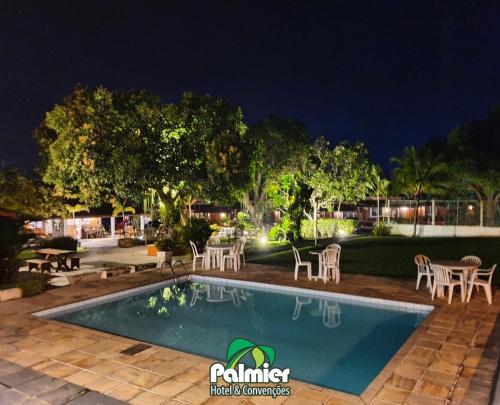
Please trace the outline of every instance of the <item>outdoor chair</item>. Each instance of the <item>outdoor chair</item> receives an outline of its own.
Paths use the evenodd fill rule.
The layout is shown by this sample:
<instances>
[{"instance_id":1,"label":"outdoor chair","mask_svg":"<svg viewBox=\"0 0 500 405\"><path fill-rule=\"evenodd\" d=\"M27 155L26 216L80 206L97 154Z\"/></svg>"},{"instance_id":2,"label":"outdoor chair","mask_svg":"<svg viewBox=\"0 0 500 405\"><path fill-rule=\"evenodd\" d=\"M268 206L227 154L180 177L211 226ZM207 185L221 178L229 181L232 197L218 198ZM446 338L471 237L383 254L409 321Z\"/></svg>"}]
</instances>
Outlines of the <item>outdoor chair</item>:
<instances>
[{"instance_id":1,"label":"outdoor chair","mask_svg":"<svg viewBox=\"0 0 500 405\"><path fill-rule=\"evenodd\" d=\"M298 272L300 267L306 267L308 275L308 280L311 280L312 276L312 263L309 261L302 261L300 257L300 255L297 249L293 246L292 247L295 258L295 280L297 280L298 276Z\"/></svg>"},{"instance_id":2,"label":"outdoor chair","mask_svg":"<svg viewBox=\"0 0 500 405\"><path fill-rule=\"evenodd\" d=\"M239 256L238 261L239 259L239 267L241 267L241 260L243 263L243 267L246 267L245 257L244 250L246 242L246 240L247 239L244 238L240 239L240 246L238 254Z\"/></svg>"},{"instance_id":3,"label":"outdoor chair","mask_svg":"<svg viewBox=\"0 0 500 405\"><path fill-rule=\"evenodd\" d=\"M476 256L471 255L463 257L460 261L461 261L465 263L475 265L479 268L482 264L482 262L480 258Z\"/></svg>"},{"instance_id":4,"label":"outdoor chair","mask_svg":"<svg viewBox=\"0 0 500 405\"><path fill-rule=\"evenodd\" d=\"M328 278L336 281L336 284L338 284L340 280L340 269L339 271L340 253L341 249L340 245L333 244L335 245L330 245L322 252L323 280L325 284Z\"/></svg>"},{"instance_id":5,"label":"outdoor chair","mask_svg":"<svg viewBox=\"0 0 500 405\"><path fill-rule=\"evenodd\" d=\"M420 255L415 256L414 261L417 266L417 275L416 290L418 290L420 282L422 277L427 277L427 286L431 291L432 287L432 281L433 273L432 275L429 265L431 260L426 256L422 254L418 254Z\"/></svg>"},{"instance_id":6,"label":"outdoor chair","mask_svg":"<svg viewBox=\"0 0 500 405\"><path fill-rule=\"evenodd\" d=\"M433 301L437 291L438 296L444 295L444 287L448 287L448 303L451 304L453 292L455 286L460 286L461 292L461 301L464 302L465 300L465 289L464 285L463 280L455 280L452 276L453 274L451 270L443 266L431 263L430 268L434 276L434 282L432 286L432 299Z\"/></svg>"},{"instance_id":7,"label":"outdoor chair","mask_svg":"<svg viewBox=\"0 0 500 405\"><path fill-rule=\"evenodd\" d=\"M491 287L493 275L496 269L496 263L489 269L478 269L474 271L469 281L469 285L467 298L467 302L470 302L473 286L476 286L476 288L482 287L484 288L488 304L492 305L492 289ZM487 277L487 279L482 279L479 277Z\"/></svg>"},{"instance_id":8,"label":"outdoor chair","mask_svg":"<svg viewBox=\"0 0 500 405\"><path fill-rule=\"evenodd\" d=\"M231 265L235 272L237 272L239 268L239 253L241 241L237 241L230 249L229 253L222 256L222 264L221 271L225 270L226 261L229 260L231 263Z\"/></svg>"},{"instance_id":9,"label":"outdoor chair","mask_svg":"<svg viewBox=\"0 0 500 405\"><path fill-rule=\"evenodd\" d=\"M206 255L204 254L199 253L195 244L190 240L190 242L189 240L192 249L193 257L193 273L196 269L196 264L198 259L201 259L202 269L206 268L205 267L205 265Z\"/></svg>"}]
</instances>

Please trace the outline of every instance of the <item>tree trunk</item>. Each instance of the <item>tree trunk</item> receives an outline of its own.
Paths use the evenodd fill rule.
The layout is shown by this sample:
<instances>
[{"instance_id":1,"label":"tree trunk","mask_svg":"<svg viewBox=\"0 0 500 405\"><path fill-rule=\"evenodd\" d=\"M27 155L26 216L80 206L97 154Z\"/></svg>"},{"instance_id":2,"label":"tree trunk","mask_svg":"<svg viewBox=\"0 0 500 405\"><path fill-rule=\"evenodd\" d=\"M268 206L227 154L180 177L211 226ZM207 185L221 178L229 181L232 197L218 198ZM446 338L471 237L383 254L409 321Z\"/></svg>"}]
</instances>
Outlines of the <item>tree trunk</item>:
<instances>
[{"instance_id":1,"label":"tree trunk","mask_svg":"<svg viewBox=\"0 0 500 405\"><path fill-rule=\"evenodd\" d=\"M494 216L495 218L495 213L496 203L495 199L493 195L488 195L484 202L484 203L485 225L490 227L495 225Z\"/></svg>"},{"instance_id":2,"label":"tree trunk","mask_svg":"<svg viewBox=\"0 0 500 405\"><path fill-rule=\"evenodd\" d=\"M414 223L413 236L411 237L416 237L416 233L418 218L418 212L420 201L420 197L417 197L416 204L415 212L414 217Z\"/></svg>"},{"instance_id":3,"label":"tree trunk","mask_svg":"<svg viewBox=\"0 0 500 405\"><path fill-rule=\"evenodd\" d=\"M316 247L317 243L318 232L317 225L317 221L318 211L317 204L318 203L314 202L313 207L314 229L314 244Z\"/></svg>"},{"instance_id":4,"label":"tree trunk","mask_svg":"<svg viewBox=\"0 0 500 405\"><path fill-rule=\"evenodd\" d=\"M377 227L379 226L380 222L380 197L378 193L377 196L377 219L376 224L377 222Z\"/></svg>"}]
</instances>

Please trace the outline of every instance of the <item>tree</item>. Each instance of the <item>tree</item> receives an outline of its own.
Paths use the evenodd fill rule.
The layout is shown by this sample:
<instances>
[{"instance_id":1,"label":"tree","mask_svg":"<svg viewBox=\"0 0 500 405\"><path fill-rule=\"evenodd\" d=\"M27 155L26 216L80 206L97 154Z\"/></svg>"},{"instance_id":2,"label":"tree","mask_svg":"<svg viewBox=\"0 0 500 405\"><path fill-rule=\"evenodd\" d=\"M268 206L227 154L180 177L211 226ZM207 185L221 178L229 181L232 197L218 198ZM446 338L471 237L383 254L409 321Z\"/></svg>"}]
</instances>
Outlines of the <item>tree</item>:
<instances>
[{"instance_id":1,"label":"tree","mask_svg":"<svg viewBox=\"0 0 500 405\"><path fill-rule=\"evenodd\" d=\"M66 211L62 200L53 196L53 190L28 177L20 171L14 168L7 167L7 168L0 170L0 207L17 212L30 219L36 219L47 218L53 215L61 215Z\"/></svg>"},{"instance_id":2,"label":"tree","mask_svg":"<svg viewBox=\"0 0 500 405\"><path fill-rule=\"evenodd\" d=\"M374 193L377 201L377 227L380 223L380 200L381 196L387 197L390 181L387 179L382 178L382 169L377 165L372 165L370 173L370 178L369 182L371 191Z\"/></svg>"},{"instance_id":3,"label":"tree","mask_svg":"<svg viewBox=\"0 0 500 405\"><path fill-rule=\"evenodd\" d=\"M249 131L249 138L255 151L254 158L250 167L251 177L251 186L242 196L242 204L249 214L256 222L257 227L261 225L265 214L270 204L268 192L274 193L272 200L276 197L277 187L285 175L290 181L296 175L299 167L297 163L306 155L310 139L306 129L303 124L297 121L275 116L272 116L251 127ZM286 191L281 189L282 192L290 192L290 188ZM289 183L283 185L288 188Z\"/></svg>"},{"instance_id":4,"label":"tree","mask_svg":"<svg viewBox=\"0 0 500 405\"><path fill-rule=\"evenodd\" d=\"M44 181L54 187L56 195L72 200L76 200L90 207L99 206L115 198L125 201L140 201L146 186L147 174L143 169L142 160L146 144L137 129L137 108L143 104L156 105L159 101L145 92L118 93L101 87L92 90L79 85L74 92L48 112L42 124L34 133L41 147L41 159L40 170Z\"/></svg>"},{"instance_id":5,"label":"tree","mask_svg":"<svg viewBox=\"0 0 500 405\"><path fill-rule=\"evenodd\" d=\"M369 189L368 175L370 167L366 149L361 143L353 144L342 142L333 149L329 148L329 143L323 138L319 138L311 148L310 158L303 167L302 176L304 182L311 190L309 198L311 213L305 212L306 216L314 222L315 245L317 241L317 221L319 212L323 208L334 211L336 203L339 211L343 202L357 203L368 195Z\"/></svg>"},{"instance_id":6,"label":"tree","mask_svg":"<svg viewBox=\"0 0 500 405\"><path fill-rule=\"evenodd\" d=\"M413 232L413 237L416 237L416 228L418 220L418 211L422 197L425 195L433 195L442 193L448 185L448 171L445 163L441 161L433 154L431 149L425 147L418 150L414 146L404 148L403 156L390 158L395 163L399 166L393 170L393 184L396 191L407 195L416 200L416 206L414 214L413 223L414 227Z\"/></svg>"},{"instance_id":7,"label":"tree","mask_svg":"<svg viewBox=\"0 0 500 405\"><path fill-rule=\"evenodd\" d=\"M485 209L485 225L494 226L495 209L498 209L498 202L500 198L500 105L492 108L486 119L475 121L457 128L451 132L448 138L448 150L446 154L447 161L449 161L456 185L465 187L473 192L484 205Z\"/></svg>"}]
</instances>

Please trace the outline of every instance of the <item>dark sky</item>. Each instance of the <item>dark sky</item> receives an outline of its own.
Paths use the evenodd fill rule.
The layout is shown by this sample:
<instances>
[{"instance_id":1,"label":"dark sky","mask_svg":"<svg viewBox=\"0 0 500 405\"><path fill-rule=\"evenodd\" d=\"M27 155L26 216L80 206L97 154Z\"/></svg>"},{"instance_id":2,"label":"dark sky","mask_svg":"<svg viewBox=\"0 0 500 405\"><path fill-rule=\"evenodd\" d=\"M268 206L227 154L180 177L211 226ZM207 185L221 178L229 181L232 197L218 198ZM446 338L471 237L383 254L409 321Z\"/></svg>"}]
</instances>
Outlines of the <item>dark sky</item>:
<instances>
[{"instance_id":1,"label":"dark sky","mask_svg":"<svg viewBox=\"0 0 500 405\"><path fill-rule=\"evenodd\" d=\"M0 159L30 170L34 163L37 148L32 140L32 130L50 109L79 83L94 86L100 84L113 89L146 88L162 97L163 101L176 101L185 90L221 96L242 108L250 124L272 113L298 119L305 123L314 136L322 134L334 141L363 139L375 160L387 167L388 158L398 154L405 145L420 145L430 136L445 135L455 126L485 115L492 104L500 102L500 1L338 1L177 1L32 1L0 1Z\"/></svg>"}]
</instances>

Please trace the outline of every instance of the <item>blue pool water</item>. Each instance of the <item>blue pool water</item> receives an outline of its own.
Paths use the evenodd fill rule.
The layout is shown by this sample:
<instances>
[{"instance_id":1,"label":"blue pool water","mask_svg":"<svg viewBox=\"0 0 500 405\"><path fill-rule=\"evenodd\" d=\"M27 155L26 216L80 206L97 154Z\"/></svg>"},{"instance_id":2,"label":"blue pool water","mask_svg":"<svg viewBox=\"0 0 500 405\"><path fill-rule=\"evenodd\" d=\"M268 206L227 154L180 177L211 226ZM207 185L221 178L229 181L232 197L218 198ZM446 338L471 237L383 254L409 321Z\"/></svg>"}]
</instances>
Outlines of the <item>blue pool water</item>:
<instances>
[{"instance_id":1,"label":"blue pool water","mask_svg":"<svg viewBox=\"0 0 500 405\"><path fill-rule=\"evenodd\" d=\"M291 378L351 393L360 395L423 320L429 311L408 312L403 309L384 308L342 300L335 300L251 289L217 284L192 282L170 287L162 287L129 296L120 297L112 301L74 309L51 316L54 319L140 340L224 361L228 344L235 338L242 337L259 344L274 346L276 353L275 367L291 367Z\"/></svg>"}]
</instances>

